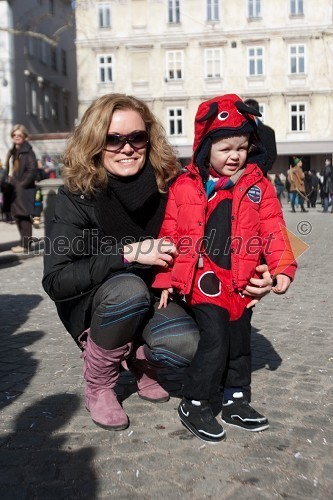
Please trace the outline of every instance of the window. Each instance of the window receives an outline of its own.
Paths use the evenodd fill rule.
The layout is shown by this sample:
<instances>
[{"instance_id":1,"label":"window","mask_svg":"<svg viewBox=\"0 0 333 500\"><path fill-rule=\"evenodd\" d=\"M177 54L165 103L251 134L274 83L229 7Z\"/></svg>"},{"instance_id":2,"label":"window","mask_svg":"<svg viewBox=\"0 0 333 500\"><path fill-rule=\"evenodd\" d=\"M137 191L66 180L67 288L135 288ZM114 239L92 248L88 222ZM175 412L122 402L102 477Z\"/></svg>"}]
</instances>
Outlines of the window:
<instances>
[{"instance_id":1,"label":"window","mask_svg":"<svg viewBox=\"0 0 333 500\"><path fill-rule=\"evenodd\" d=\"M169 108L168 111L168 134L171 136L183 135L183 108Z\"/></svg>"},{"instance_id":2,"label":"window","mask_svg":"<svg viewBox=\"0 0 333 500\"><path fill-rule=\"evenodd\" d=\"M261 16L261 0L248 0L248 17L251 18L256 18Z\"/></svg>"},{"instance_id":3,"label":"window","mask_svg":"<svg viewBox=\"0 0 333 500\"><path fill-rule=\"evenodd\" d=\"M39 94L40 98L38 102L38 112L39 120L41 120L41 122L44 118L44 103L45 101L44 96L45 92L44 89L40 89L40 90Z\"/></svg>"},{"instance_id":4,"label":"window","mask_svg":"<svg viewBox=\"0 0 333 500\"><path fill-rule=\"evenodd\" d=\"M37 96L37 90L36 85L32 85L31 92L31 111L32 115L37 115L37 109L38 105Z\"/></svg>"},{"instance_id":5,"label":"window","mask_svg":"<svg viewBox=\"0 0 333 500\"><path fill-rule=\"evenodd\" d=\"M219 0L207 0L207 20L210 21L215 21L219 20Z\"/></svg>"},{"instance_id":6,"label":"window","mask_svg":"<svg viewBox=\"0 0 333 500\"><path fill-rule=\"evenodd\" d=\"M290 14L293 15L302 15L304 14L303 9L303 0L290 0Z\"/></svg>"},{"instance_id":7,"label":"window","mask_svg":"<svg viewBox=\"0 0 333 500\"><path fill-rule=\"evenodd\" d=\"M205 49L205 78L221 78L222 54L221 48L214 48L212 49Z\"/></svg>"},{"instance_id":8,"label":"window","mask_svg":"<svg viewBox=\"0 0 333 500\"><path fill-rule=\"evenodd\" d=\"M167 79L170 80L178 80L183 78L183 52L181 51L168 51L167 54Z\"/></svg>"},{"instance_id":9,"label":"window","mask_svg":"<svg viewBox=\"0 0 333 500\"><path fill-rule=\"evenodd\" d=\"M305 131L306 129L306 104L304 103L291 103L290 106L290 125L291 131L298 131L296 132Z\"/></svg>"},{"instance_id":10,"label":"window","mask_svg":"<svg viewBox=\"0 0 333 500\"><path fill-rule=\"evenodd\" d=\"M289 48L290 73L291 74L304 74L305 72L305 46L300 44L295 44L297 45L290 45Z\"/></svg>"},{"instance_id":11,"label":"window","mask_svg":"<svg viewBox=\"0 0 333 500\"><path fill-rule=\"evenodd\" d=\"M36 38L29 36L28 39L28 52L29 56L33 57L37 57L38 55L38 41Z\"/></svg>"},{"instance_id":12,"label":"window","mask_svg":"<svg viewBox=\"0 0 333 500\"><path fill-rule=\"evenodd\" d=\"M70 125L69 114L69 99L67 94L63 96L63 113L65 125L69 126Z\"/></svg>"},{"instance_id":13,"label":"window","mask_svg":"<svg viewBox=\"0 0 333 500\"><path fill-rule=\"evenodd\" d=\"M104 3L100 3L102 4L98 4L98 27L101 29L110 28L111 26L111 8L110 4Z\"/></svg>"},{"instance_id":14,"label":"window","mask_svg":"<svg viewBox=\"0 0 333 500\"><path fill-rule=\"evenodd\" d=\"M102 56L98 56L98 64L99 82L102 83L109 83L113 81L113 56L111 55L100 55Z\"/></svg>"},{"instance_id":15,"label":"window","mask_svg":"<svg viewBox=\"0 0 333 500\"><path fill-rule=\"evenodd\" d=\"M41 40L41 47L40 60L43 64L47 64L48 60L48 54L49 46L46 42L45 40Z\"/></svg>"},{"instance_id":16,"label":"window","mask_svg":"<svg viewBox=\"0 0 333 500\"><path fill-rule=\"evenodd\" d=\"M65 50L63 48L61 51L61 63L62 73L63 75L67 75L67 55Z\"/></svg>"},{"instance_id":17,"label":"window","mask_svg":"<svg viewBox=\"0 0 333 500\"><path fill-rule=\"evenodd\" d=\"M31 111L31 97L32 91L31 86L31 82L27 80L25 83L25 90L26 108L26 115L30 115Z\"/></svg>"},{"instance_id":18,"label":"window","mask_svg":"<svg viewBox=\"0 0 333 500\"><path fill-rule=\"evenodd\" d=\"M264 47L249 47L248 50L248 75L251 76L260 76L264 73L263 48Z\"/></svg>"},{"instance_id":19,"label":"window","mask_svg":"<svg viewBox=\"0 0 333 500\"><path fill-rule=\"evenodd\" d=\"M54 1L55 0L49 0L49 9L51 14L53 15L55 14Z\"/></svg>"},{"instance_id":20,"label":"window","mask_svg":"<svg viewBox=\"0 0 333 500\"><path fill-rule=\"evenodd\" d=\"M57 71L57 52L55 47L50 47L50 51L51 67L53 70Z\"/></svg>"},{"instance_id":21,"label":"window","mask_svg":"<svg viewBox=\"0 0 333 500\"><path fill-rule=\"evenodd\" d=\"M45 90L44 99L44 117L47 121L50 117L50 100L49 96Z\"/></svg>"},{"instance_id":22,"label":"window","mask_svg":"<svg viewBox=\"0 0 333 500\"><path fill-rule=\"evenodd\" d=\"M168 22L171 23L179 23L180 21L180 0L168 0Z\"/></svg>"},{"instance_id":23,"label":"window","mask_svg":"<svg viewBox=\"0 0 333 500\"><path fill-rule=\"evenodd\" d=\"M54 119L57 123L59 120L59 91L56 89L54 89L53 94L52 113Z\"/></svg>"}]
</instances>

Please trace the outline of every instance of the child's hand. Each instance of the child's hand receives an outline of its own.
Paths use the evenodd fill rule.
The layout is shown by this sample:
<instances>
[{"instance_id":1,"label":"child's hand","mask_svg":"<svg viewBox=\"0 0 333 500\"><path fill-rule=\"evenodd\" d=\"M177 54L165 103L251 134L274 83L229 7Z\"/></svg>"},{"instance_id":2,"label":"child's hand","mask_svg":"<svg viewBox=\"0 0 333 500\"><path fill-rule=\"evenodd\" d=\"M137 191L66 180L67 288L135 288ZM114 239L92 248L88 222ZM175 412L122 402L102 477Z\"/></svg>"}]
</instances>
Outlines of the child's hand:
<instances>
[{"instance_id":1,"label":"child's hand","mask_svg":"<svg viewBox=\"0 0 333 500\"><path fill-rule=\"evenodd\" d=\"M172 293L173 295L173 289L172 287L162 291L160 300L159 304L158 309L161 309L162 307L166 308L168 303L169 297ZM172 300L171 296L170 299L171 300Z\"/></svg>"},{"instance_id":2,"label":"child's hand","mask_svg":"<svg viewBox=\"0 0 333 500\"><path fill-rule=\"evenodd\" d=\"M272 287L273 292L279 294L284 294L288 289L291 283L291 279L287 276L283 274L278 274L276 277L276 281L277 281L276 285Z\"/></svg>"},{"instance_id":3,"label":"child's hand","mask_svg":"<svg viewBox=\"0 0 333 500\"><path fill-rule=\"evenodd\" d=\"M263 276L260 278L250 278L250 285L247 285L243 291L243 294L249 297L253 297L253 300L246 305L248 309L252 307L267 294L271 292L272 286L272 280L267 264L263 264L256 267L256 272Z\"/></svg>"}]
</instances>

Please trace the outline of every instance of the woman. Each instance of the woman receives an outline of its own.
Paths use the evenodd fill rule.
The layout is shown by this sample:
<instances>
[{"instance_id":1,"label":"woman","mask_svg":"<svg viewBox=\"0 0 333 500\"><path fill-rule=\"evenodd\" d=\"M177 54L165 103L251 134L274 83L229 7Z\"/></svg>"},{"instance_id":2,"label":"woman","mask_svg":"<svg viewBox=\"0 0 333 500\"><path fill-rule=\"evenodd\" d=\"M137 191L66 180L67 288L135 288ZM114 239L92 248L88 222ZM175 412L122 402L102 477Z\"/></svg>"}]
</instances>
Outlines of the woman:
<instances>
[{"instance_id":1,"label":"woman","mask_svg":"<svg viewBox=\"0 0 333 500\"><path fill-rule=\"evenodd\" d=\"M167 401L170 395L157 383L157 366L163 364L176 367L187 365L195 353L199 336L195 322L185 311L182 303L171 302L161 313L151 291L154 266L169 267L177 250L172 243L157 238L164 215L168 185L180 173L174 152L165 137L165 132L145 103L133 97L117 94L110 94L97 99L86 111L79 126L75 130L64 156L63 176L65 186L58 191L55 213L45 254L44 289L56 303L59 315L65 326L83 350L86 406L94 423L106 429L119 430L128 427L128 419L113 390L119 377L119 365L125 361L137 379L138 393L141 398L157 403ZM262 285L261 290L249 286L249 291L259 298L270 290L271 282L266 272L265 279L254 281L254 285Z\"/></svg>"},{"instance_id":2,"label":"woman","mask_svg":"<svg viewBox=\"0 0 333 500\"><path fill-rule=\"evenodd\" d=\"M32 215L34 211L35 193L35 181L37 174L37 160L32 148L28 141L28 132L24 125L18 124L12 128L11 134L13 146L8 152L6 162L6 175L14 190L14 198L11 205L11 211L12 215L15 219L20 235L21 239L20 245L10 248L15 253L29 252L32 241Z\"/></svg>"}]
</instances>

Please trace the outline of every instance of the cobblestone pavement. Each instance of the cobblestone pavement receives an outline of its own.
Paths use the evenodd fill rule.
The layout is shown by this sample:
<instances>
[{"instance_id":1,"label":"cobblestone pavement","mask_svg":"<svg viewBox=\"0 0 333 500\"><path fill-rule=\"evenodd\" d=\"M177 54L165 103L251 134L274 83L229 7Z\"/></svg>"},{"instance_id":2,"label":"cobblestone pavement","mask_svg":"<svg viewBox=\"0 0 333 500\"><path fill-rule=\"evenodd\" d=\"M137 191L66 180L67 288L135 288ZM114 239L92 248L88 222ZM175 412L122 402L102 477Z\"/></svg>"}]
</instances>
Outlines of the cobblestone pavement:
<instances>
[{"instance_id":1,"label":"cobblestone pavement","mask_svg":"<svg viewBox=\"0 0 333 500\"><path fill-rule=\"evenodd\" d=\"M59 321L54 306L41 288L42 256L2 263L0 268L1 306L0 329L1 340L0 361L0 496L2 500L37 499L183 499L333 499L333 428L333 354L332 309L333 257L332 245L333 215L320 213L317 208L306 214L292 214L285 208L288 228L296 234L309 232L303 238L311 247L299 260L299 269L295 281L287 295L281 297L271 294L256 307L253 323L253 405L267 415L270 421L270 429L261 433L251 433L226 426L227 440L217 445L208 445L196 439L180 424L176 412L179 399L173 396L168 403L156 405L140 400L133 388L133 379L128 372L123 375L119 392L125 397L123 405L130 418L130 427L123 431L113 432L102 430L93 424L84 406L83 394L82 363L79 351ZM171 377L165 376L166 383L172 383Z\"/></svg>"}]
</instances>

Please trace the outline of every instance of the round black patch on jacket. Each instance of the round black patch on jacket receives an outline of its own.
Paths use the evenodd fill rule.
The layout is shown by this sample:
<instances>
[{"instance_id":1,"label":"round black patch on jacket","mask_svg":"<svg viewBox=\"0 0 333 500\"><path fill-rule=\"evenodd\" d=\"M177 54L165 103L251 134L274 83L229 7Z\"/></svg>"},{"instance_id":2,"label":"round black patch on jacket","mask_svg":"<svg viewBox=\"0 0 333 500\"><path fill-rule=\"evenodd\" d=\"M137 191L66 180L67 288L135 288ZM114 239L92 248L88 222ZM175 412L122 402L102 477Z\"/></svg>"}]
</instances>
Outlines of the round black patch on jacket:
<instances>
[{"instance_id":1,"label":"round black patch on jacket","mask_svg":"<svg viewBox=\"0 0 333 500\"><path fill-rule=\"evenodd\" d=\"M214 272L210 271L205 273L199 278L198 282L198 286L201 291L204 295L211 296L216 296L220 294L221 292L221 283L214 273Z\"/></svg>"}]
</instances>

